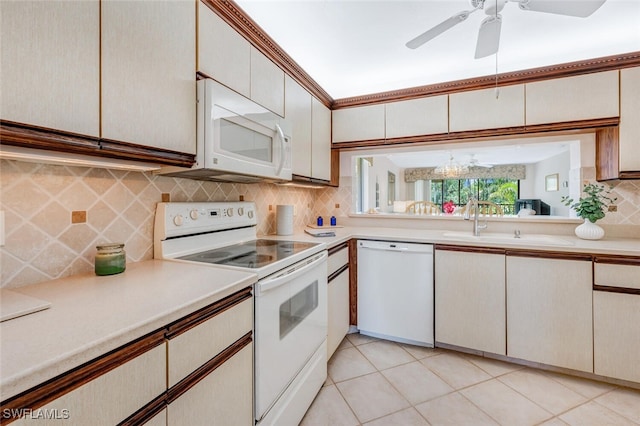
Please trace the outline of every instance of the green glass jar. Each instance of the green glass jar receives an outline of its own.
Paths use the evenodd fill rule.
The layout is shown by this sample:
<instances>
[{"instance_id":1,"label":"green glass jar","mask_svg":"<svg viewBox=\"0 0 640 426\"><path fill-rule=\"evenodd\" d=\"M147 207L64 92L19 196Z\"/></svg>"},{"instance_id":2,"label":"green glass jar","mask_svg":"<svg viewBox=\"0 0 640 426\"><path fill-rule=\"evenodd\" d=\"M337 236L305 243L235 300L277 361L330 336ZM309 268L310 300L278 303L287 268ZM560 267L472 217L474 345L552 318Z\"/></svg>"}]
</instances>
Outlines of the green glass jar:
<instances>
[{"instance_id":1,"label":"green glass jar","mask_svg":"<svg viewBox=\"0 0 640 426\"><path fill-rule=\"evenodd\" d=\"M126 255L123 243L110 243L96 246L97 252L95 258L95 274L101 276L122 273L126 268Z\"/></svg>"}]
</instances>

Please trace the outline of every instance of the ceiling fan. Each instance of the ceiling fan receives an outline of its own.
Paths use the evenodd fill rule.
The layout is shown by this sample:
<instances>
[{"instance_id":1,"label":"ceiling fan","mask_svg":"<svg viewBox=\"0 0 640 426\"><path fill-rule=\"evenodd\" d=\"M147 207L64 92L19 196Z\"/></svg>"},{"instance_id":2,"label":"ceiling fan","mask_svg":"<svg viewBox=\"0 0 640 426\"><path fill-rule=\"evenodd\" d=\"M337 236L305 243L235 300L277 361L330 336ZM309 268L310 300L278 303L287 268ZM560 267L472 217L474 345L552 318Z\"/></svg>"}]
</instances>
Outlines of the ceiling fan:
<instances>
[{"instance_id":1,"label":"ceiling fan","mask_svg":"<svg viewBox=\"0 0 640 426\"><path fill-rule=\"evenodd\" d=\"M486 163L480 163L478 159L475 158L475 154L470 154L470 159L468 164L470 168L471 167L491 168L495 165L492 164Z\"/></svg>"},{"instance_id":2,"label":"ceiling fan","mask_svg":"<svg viewBox=\"0 0 640 426\"><path fill-rule=\"evenodd\" d=\"M497 53L499 46L502 17L500 13L507 2L518 3L519 8L526 11L532 11L579 17L588 17L604 4L606 0L468 0L473 9L459 12L406 43L407 48L415 49L467 19L469 15L481 9L488 16L481 22L476 47L475 58L479 59Z\"/></svg>"}]
</instances>

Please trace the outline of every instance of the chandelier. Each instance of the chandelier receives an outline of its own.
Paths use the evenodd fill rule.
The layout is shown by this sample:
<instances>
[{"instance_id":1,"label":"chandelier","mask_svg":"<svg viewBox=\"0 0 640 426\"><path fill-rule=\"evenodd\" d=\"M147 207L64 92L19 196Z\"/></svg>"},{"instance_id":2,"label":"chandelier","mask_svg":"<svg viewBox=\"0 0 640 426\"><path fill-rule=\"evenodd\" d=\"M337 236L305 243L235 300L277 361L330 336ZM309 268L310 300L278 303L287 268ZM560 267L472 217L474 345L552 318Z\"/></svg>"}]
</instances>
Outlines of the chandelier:
<instances>
[{"instance_id":1,"label":"chandelier","mask_svg":"<svg viewBox=\"0 0 640 426\"><path fill-rule=\"evenodd\" d=\"M450 158L448 162L442 165L435 168L434 173L441 175L445 178L456 178L468 173L470 168L465 164L461 164L454 160L453 154L450 154Z\"/></svg>"}]
</instances>

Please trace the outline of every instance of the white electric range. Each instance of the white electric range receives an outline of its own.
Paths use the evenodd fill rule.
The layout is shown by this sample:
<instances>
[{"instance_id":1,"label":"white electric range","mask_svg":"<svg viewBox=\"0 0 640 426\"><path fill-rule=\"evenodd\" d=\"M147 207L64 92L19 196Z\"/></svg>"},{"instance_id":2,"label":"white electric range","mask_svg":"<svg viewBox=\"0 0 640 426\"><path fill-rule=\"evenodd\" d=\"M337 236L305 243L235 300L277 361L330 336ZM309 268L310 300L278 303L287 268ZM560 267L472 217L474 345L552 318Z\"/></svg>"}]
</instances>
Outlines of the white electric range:
<instances>
[{"instance_id":1,"label":"white electric range","mask_svg":"<svg viewBox=\"0 0 640 426\"><path fill-rule=\"evenodd\" d=\"M255 289L254 335L255 387L254 414L258 425L298 425L326 378L327 292L327 252L324 244L295 241L260 239L256 237L257 220L255 204L250 202L184 202L180 203L158 203L156 211L154 241L154 258L185 262L208 263L215 267L231 268L254 272L259 276Z\"/></svg>"}]
</instances>

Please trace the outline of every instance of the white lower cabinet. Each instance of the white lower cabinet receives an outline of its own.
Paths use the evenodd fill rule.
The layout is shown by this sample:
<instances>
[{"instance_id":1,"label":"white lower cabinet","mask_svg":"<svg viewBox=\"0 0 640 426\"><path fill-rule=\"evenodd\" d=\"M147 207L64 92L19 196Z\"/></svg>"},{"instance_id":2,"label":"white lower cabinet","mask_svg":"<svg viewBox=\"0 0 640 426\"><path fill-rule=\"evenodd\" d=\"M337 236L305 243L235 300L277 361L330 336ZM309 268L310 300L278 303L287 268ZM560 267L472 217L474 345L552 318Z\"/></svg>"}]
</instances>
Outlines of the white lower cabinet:
<instances>
[{"instance_id":1,"label":"white lower cabinet","mask_svg":"<svg viewBox=\"0 0 640 426\"><path fill-rule=\"evenodd\" d=\"M253 345L249 344L206 376L174 401L170 403L167 409L167 425L207 426L218 425L222 426L227 425L249 426L253 424Z\"/></svg>"},{"instance_id":2,"label":"white lower cabinet","mask_svg":"<svg viewBox=\"0 0 640 426\"><path fill-rule=\"evenodd\" d=\"M349 248L345 245L343 248L331 251L328 260L328 323L327 350L327 358L329 360L348 332L350 324L349 274Z\"/></svg>"},{"instance_id":3,"label":"white lower cabinet","mask_svg":"<svg viewBox=\"0 0 640 426\"><path fill-rule=\"evenodd\" d=\"M98 425L112 426L124 420L151 401L165 392L166 388L166 349L165 344L161 344L70 392L39 408L33 410L31 414L13 423L17 425L46 425L51 424Z\"/></svg>"},{"instance_id":4,"label":"white lower cabinet","mask_svg":"<svg viewBox=\"0 0 640 426\"><path fill-rule=\"evenodd\" d=\"M507 356L585 372L593 372L592 262L588 255L583 257L566 255L562 258L545 258L541 251L529 257L508 255L506 259L507 305Z\"/></svg>"},{"instance_id":5,"label":"white lower cabinet","mask_svg":"<svg viewBox=\"0 0 640 426\"><path fill-rule=\"evenodd\" d=\"M443 343L505 356L506 348L505 277L505 253L493 253L489 250L466 248L453 248L445 249L436 245L435 256L435 334L436 344Z\"/></svg>"}]
</instances>

